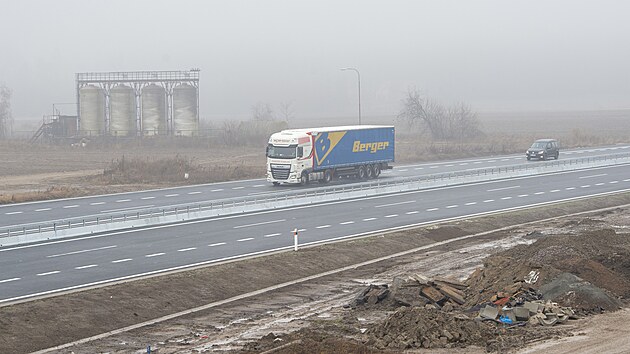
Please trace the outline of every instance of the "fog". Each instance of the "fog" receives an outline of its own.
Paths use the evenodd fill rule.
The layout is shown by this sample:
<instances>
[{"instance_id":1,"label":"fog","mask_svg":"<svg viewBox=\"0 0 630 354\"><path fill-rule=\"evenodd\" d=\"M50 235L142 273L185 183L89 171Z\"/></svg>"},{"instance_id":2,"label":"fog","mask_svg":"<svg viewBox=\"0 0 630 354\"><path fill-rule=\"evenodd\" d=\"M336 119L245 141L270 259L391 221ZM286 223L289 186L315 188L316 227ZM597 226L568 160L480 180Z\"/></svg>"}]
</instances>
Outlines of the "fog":
<instances>
[{"instance_id":1,"label":"fog","mask_svg":"<svg viewBox=\"0 0 630 354\"><path fill-rule=\"evenodd\" d=\"M478 111L589 110L630 108L630 1L504 1L298 1L294 0L260 1L186 1L126 0L91 1L79 0L34 1L0 0L0 81L13 90L12 107L15 120L36 119L51 112L52 103L75 102L75 72L87 72L200 69L200 115L202 119L249 118L254 104L265 103L277 110L281 103L291 103L295 118L337 117L357 115L357 75L351 71L339 71L343 67L357 68L361 75L362 112L364 116L391 116L397 114L406 91L412 88L444 103L464 101ZM60 106L65 114L74 113L73 106Z\"/></svg>"}]
</instances>

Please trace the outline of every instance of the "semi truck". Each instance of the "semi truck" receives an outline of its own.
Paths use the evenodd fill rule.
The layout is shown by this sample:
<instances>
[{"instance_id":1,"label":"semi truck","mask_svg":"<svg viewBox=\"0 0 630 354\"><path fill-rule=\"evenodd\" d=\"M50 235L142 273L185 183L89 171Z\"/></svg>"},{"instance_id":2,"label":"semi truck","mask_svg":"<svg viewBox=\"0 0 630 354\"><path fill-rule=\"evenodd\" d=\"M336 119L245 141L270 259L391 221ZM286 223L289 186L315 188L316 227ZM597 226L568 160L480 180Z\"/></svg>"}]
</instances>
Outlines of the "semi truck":
<instances>
[{"instance_id":1,"label":"semi truck","mask_svg":"<svg viewBox=\"0 0 630 354\"><path fill-rule=\"evenodd\" d=\"M322 183L327 183L337 178L355 178L360 180L376 178L380 175L382 170L392 168L390 163L394 162L395 140L395 130L393 126L368 125L358 125L354 126L344 126L285 130L272 134L269 140L266 152L267 160L267 180L275 185L279 185L284 183L305 185L316 180Z\"/></svg>"}]
</instances>

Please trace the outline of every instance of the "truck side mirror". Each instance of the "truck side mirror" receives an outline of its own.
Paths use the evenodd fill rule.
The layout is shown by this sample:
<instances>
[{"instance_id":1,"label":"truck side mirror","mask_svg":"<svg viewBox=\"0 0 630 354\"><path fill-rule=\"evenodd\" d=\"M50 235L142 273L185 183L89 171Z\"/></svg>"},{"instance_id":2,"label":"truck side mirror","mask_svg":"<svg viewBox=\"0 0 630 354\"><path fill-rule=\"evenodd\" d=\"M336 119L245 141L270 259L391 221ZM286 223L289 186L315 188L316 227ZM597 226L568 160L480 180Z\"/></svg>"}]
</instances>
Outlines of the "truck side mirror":
<instances>
[{"instance_id":1,"label":"truck side mirror","mask_svg":"<svg viewBox=\"0 0 630 354\"><path fill-rule=\"evenodd\" d=\"M297 150L297 157L303 157L303 147L298 147Z\"/></svg>"}]
</instances>

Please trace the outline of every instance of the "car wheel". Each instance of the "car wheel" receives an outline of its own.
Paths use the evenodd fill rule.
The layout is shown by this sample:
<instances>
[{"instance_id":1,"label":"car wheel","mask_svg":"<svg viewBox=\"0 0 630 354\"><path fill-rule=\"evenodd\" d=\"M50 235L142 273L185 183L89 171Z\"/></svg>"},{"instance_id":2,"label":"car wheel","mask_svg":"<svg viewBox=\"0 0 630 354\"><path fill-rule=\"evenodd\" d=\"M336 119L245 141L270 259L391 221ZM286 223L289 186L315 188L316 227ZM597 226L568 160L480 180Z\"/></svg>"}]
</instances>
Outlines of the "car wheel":
<instances>
[{"instance_id":1,"label":"car wheel","mask_svg":"<svg viewBox=\"0 0 630 354\"><path fill-rule=\"evenodd\" d=\"M528 161L532 160L530 159L532 158L528 156L526 157Z\"/></svg>"},{"instance_id":2,"label":"car wheel","mask_svg":"<svg viewBox=\"0 0 630 354\"><path fill-rule=\"evenodd\" d=\"M279 186L280 184L280 182L273 182L273 186Z\"/></svg>"}]
</instances>

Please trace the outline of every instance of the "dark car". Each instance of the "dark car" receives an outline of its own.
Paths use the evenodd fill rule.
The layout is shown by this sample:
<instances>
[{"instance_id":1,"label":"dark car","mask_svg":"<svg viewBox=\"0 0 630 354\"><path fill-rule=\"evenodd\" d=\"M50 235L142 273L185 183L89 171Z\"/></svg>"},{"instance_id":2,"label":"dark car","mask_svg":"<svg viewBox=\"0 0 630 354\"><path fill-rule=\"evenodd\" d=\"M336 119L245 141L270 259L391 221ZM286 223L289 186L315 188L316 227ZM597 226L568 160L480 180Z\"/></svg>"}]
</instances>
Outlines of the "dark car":
<instances>
[{"instance_id":1,"label":"dark car","mask_svg":"<svg viewBox=\"0 0 630 354\"><path fill-rule=\"evenodd\" d=\"M552 157L557 160L559 156L559 144L557 140L553 139L540 139L535 141L532 145L526 152L526 156L527 160L531 160L533 158L541 160L546 160Z\"/></svg>"}]
</instances>

